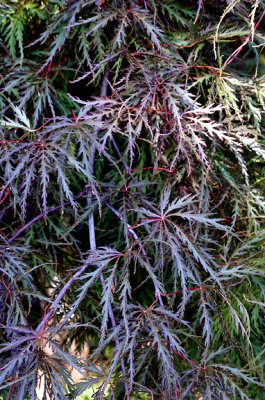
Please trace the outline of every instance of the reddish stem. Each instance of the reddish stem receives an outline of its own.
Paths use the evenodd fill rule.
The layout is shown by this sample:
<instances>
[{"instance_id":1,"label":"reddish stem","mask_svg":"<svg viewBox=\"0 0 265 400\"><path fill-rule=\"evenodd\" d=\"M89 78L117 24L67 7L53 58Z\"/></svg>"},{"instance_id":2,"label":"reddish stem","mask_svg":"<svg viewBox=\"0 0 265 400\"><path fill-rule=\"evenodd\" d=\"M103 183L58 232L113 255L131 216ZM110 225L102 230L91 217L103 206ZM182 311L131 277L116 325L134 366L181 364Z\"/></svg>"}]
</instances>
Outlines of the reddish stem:
<instances>
[{"instance_id":1,"label":"reddish stem","mask_svg":"<svg viewBox=\"0 0 265 400\"><path fill-rule=\"evenodd\" d=\"M4 275L2 272L1 277L2 281L5 288L8 294L10 294L11 291L10 290L7 286L4 279Z\"/></svg>"},{"instance_id":2,"label":"reddish stem","mask_svg":"<svg viewBox=\"0 0 265 400\"><path fill-rule=\"evenodd\" d=\"M256 30L263 18L265 14L265 8L261 16L256 24L254 28L254 32L250 32L249 34L241 45L227 58L223 66L223 69L233 61L236 56L240 53L244 46L248 43L251 36Z\"/></svg>"},{"instance_id":3,"label":"reddish stem","mask_svg":"<svg viewBox=\"0 0 265 400\"><path fill-rule=\"evenodd\" d=\"M143 220L160 220L160 218L152 217L146 217L139 219L139 220L129 227L129 229L133 229L137 224Z\"/></svg>"},{"instance_id":4,"label":"reddish stem","mask_svg":"<svg viewBox=\"0 0 265 400\"><path fill-rule=\"evenodd\" d=\"M191 65L193 66L189 66L189 68L206 68L211 69L217 72L220 72L220 68L215 67L211 66L195 65Z\"/></svg>"},{"instance_id":5,"label":"reddish stem","mask_svg":"<svg viewBox=\"0 0 265 400\"><path fill-rule=\"evenodd\" d=\"M146 167L142 168L130 169L131 172L139 171L141 170L154 169L154 168L155 167ZM171 170L164 168L156 167L155 170L160 170L165 171L169 173L173 173L176 171L172 170Z\"/></svg>"},{"instance_id":6,"label":"reddish stem","mask_svg":"<svg viewBox=\"0 0 265 400\"><path fill-rule=\"evenodd\" d=\"M155 75L155 80L157 81L158 85L157 87L162 96L164 100L164 105L165 111L164 111L166 114L166 118L167 122L169 122L168 115L167 105L166 102L165 95L159 86L160 85L162 84L156 74Z\"/></svg>"},{"instance_id":7,"label":"reddish stem","mask_svg":"<svg viewBox=\"0 0 265 400\"><path fill-rule=\"evenodd\" d=\"M153 108L143 108L143 111L152 111L161 112L169 114L173 114L173 112L171 112L159 109Z\"/></svg>"},{"instance_id":8,"label":"reddish stem","mask_svg":"<svg viewBox=\"0 0 265 400\"><path fill-rule=\"evenodd\" d=\"M2 230L0 230L0 234L2 234L8 241L9 239Z\"/></svg>"},{"instance_id":9,"label":"reddish stem","mask_svg":"<svg viewBox=\"0 0 265 400\"><path fill-rule=\"evenodd\" d=\"M35 131L33 132L38 131L41 129L47 124L51 121L57 118L58 117L53 117L51 118L50 118L43 124L38 128L34 130Z\"/></svg>"},{"instance_id":10,"label":"reddish stem","mask_svg":"<svg viewBox=\"0 0 265 400\"><path fill-rule=\"evenodd\" d=\"M2 204L8 195L9 191L9 189L8 187L4 196L0 202L0 204Z\"/></svg>"},{"instance_id":11,"label":"reddish stem","mask_svg":"<svg viewBox=\"0 0 265 400\"><path fill-rule=\"evenodd\" d=\"M14 394L17 395L16 387L15 383L14 384ZM13 379L15 380L13 381L16 382L16 377Z\"/></svg>"},{"instance_id":12,"label":"reddish stem","mask_svg":"<svg viewBox=\"0 0 265 400\"><path fill-rule=\"evenodd\" d=\"M6 141L2 142L3 144L15 141L19 141L24 142L23 140L19 139L12 139L8 140L4 140Z\"/></svg>"},{"instance_id":13,"label":"reddish stem","mask_svg":"<svg viewBox=\"0 0 265 400\"><path fill-rule=\"evenodd\" d=\"M80 127L79 125L78 125L76 116L73 109L71 109L71 112L75 122L75 127L81 128Z\"/></svg>"},{"instance_id":14,"label":"reddish stem","mask_svg":"<svg viewBox=\"0 0 265 400\"><path fill-rule=\"evenodd\" d=\"M73 109L71 109L71 112L75 122L75 125L77 125L77 119Z\"/></svg>"},{"instance_id":15,"label":"reddish stem","mask_svg":"<svg viewBox=\"0 0 265 400\"><path fill-rule=\"evenodd\" d=\"M162 295L160 296L165 296L165 297L174 295L178 293L183 292L183 289L182 289L180 290L179 290L175 292L167 294L159 293ZM187 290L202 290L206 287L200 286L198 287L187 288Z\"/></svg>"},{"instance_id":16,"label":"reddish stem","mask_svg":"<svg viewBox=\"0 0 265 400\"><path fill-rule=\"evenodd\" d=\"M45 68L42 74L45 78L46 77L48 76L51 69L52 63L54 57L53 56L50 62L47 67L48 68Z\"/></svg>"},{"instance_id":17,"label":"reddish stem","mask_svg":"<svg viewBox=\"0 0 265 400\"><path fill-rule=\"evenodd\" d=\"M133 10L136 6L141 4L142 2L143 4L143 0L141 0L139 1L133 5L133 6L128 9L126 9L127 14L128 13L132 11L130 10Z\"/></svg>"},{"instance_id":18,"label":"reddish stem","mask_svg":"<svg viewBox=\"0 0 265 400\"><path fill-rule=\"evenodd\" d=\"M197 367L201 368L203 367L199 364L198 364L192 360L186 357L179 353L173 348L172 347L173 352L182 358L191 363L197 366Z\"/></svg>"}]
</instances>

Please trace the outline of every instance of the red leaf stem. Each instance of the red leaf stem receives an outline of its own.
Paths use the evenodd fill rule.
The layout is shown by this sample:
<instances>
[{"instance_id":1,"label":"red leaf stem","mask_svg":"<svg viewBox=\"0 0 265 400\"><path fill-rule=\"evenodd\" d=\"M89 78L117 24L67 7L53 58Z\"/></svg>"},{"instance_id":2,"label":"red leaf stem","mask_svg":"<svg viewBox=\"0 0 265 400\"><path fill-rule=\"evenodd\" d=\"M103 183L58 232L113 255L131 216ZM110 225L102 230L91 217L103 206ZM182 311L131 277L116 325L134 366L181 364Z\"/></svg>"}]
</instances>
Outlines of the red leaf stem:
<instances>
[{"instance_id":1,"label":"red leaf stem","mask_svg":"<svg viewBox=\"0 0 265 400\"><path fill-rule=\"evenodd\" d=\"M204 368L199 364L198 364L192 360L186 357L179 353L173 348L172 349L175 354L176 354L180 357L193 364L200 368Z\"/></svg>"},{"instance_id":2,"label":"red leaf stem","mask_svg":"<svg viewBox=\"0 0 265 400\"><path fill-rule=\"evenodd\" d=\"M9 191L9 188L7 188L6 192L3 198L1 199L0 204L2 204L8 195Z\"/></svg>"},{"instance_id":3,"label":"red leaf stem","mask_svg":"<svg viewBox=\"0 0 265 400\"><path fill-rule=\"evenodd\" d=\"M2 281L5 288L8 294L12 293L11 292L9 288L7 286L4 279L4 275L2 272L1 277Z\"/></svg>"},{"instance_id":4,"label":"red leaf stem","mask_svg":"<svg viewBox=\"0 0 265 400\"><path fill-rule=\"evenodd\" d=\"M240 53L244 46L248 43L250 38L252 35L256 30L263 18L265 14L265 9L264 9L262 14L255 26L254 28L254 32L251 31L248 36L247 36L242 44L227 58L223 66L223 69L233 61L236 56Z\"/></svg>"},{"instance_id":5,"label":"red leaf stem","mask_svg":"<svg viewBox=\"0 0 265 400\"><path fill-rule=\"evenodd\" d=\"M146 217L142 218L137 221L132 225L128 228L130 229L133 229L137 224L143 220L160 220L160 218L154 217Z\"/></svg>"},{"instance_id":6,"label":"red leaf stem","mask_svg":"<svg viewBox=\"0 0 265 400\"><path fill-rule=\"evenodd\" d=\"M178 293L183 292L183 289L179 290L175 292L167 294L166 292L166 294L162 293L161 294L160 292L161 296L165 296L165 297L174 295ZM202 286L198 286L200 287L195 287L187 288L187 290L202 290L206 287Z\"/></svg>"},{"instance_id":7,"label":"red leaf stem","mask_svg":"<svg viewBox=\"0 0 265 400\"><path fill-rule=\"evenodd\" d=\"M133 6L128 9L126 9L127 14L128 13L132 11L136 6L141 4L142 2L143 4L143 0L139 0L141 1L136 2Z\"/></svg>"},{"instance_id":8,"label":"red leaf stem","mask_svg":"<svg viewBox=\"0 0 265 400\"><path fill-rule=\"evenodd\" d=\"M172 170L164 168L156 167L158 168L150 167L146 167L142 168L130 169L131 173L132 172L143 170L152 169L165 171L169 173L174 173L175 171L176 170Z\"/></svg>"}]
</instances>

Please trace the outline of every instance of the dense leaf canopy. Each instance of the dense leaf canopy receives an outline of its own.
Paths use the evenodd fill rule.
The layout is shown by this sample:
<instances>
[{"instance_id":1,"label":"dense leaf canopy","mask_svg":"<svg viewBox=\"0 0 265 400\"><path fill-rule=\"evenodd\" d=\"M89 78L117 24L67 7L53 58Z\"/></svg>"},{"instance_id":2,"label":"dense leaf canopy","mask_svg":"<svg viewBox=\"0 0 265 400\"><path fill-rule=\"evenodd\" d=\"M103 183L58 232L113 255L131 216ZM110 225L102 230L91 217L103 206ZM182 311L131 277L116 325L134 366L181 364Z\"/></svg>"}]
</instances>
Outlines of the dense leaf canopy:
<instances>
[{"instance_id":1,"label":"dense leaf canopy","mask_svg":"<svg viewBox=\"0 0 265 400\"><path fill-rule=\"evenodd\" d=\"M264 317L265 295L264 277L265 153L264 141L265 81L260 60L265 43L265 2L261 0L29 0L5 0L0 3L0 254L0 400L75 399L89 388L94 389L93 399L151 399L178 400L183 399L264 400ZM69 348L75 343L77 355L86 344L90 349L88 360L72 353ZM78 370L83 377L79 382L72 381L71 369Z\"/></svg>"}]
</instances>

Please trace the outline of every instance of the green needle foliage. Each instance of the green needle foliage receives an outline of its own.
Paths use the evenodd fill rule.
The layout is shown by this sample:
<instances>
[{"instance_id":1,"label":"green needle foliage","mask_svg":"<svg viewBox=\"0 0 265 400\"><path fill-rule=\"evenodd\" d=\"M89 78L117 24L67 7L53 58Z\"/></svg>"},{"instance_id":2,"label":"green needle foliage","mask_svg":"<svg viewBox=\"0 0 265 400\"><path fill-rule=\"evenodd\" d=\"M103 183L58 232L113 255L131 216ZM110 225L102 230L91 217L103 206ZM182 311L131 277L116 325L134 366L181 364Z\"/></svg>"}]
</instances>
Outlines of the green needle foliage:
<instances>
[{"instance_id":1,"label":"green needle foliage","mask_svg":"<svg viewBox=\"0 0 265 400\"><path fill-rule=\"evenodd\" d=\"M265 41L265 2L261 0L164 0L20 0L7 0L0 3L0 258L0 398L10 400L52 400L75 399L90 387L94 390L93 399L222 400L264 400L264 321L265 289L264 282L265 148L264 144L265 80L260 62ZM86 344L91 348L88 360L72 354L69 349L74 342L78 354ZM73 368L83 375L80 382L74 382L70 372ZM38 395L40 385L44 394Z\"/></svg>"}]
</instances>

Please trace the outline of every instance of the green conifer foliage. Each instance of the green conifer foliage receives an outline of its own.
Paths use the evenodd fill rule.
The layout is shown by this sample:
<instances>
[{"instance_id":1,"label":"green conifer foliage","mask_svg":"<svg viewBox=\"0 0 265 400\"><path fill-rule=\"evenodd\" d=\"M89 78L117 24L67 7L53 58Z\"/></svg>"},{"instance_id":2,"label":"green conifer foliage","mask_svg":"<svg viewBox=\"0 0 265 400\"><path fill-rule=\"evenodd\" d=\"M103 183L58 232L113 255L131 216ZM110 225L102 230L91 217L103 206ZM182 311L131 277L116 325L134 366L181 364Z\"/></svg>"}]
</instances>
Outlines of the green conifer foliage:
<instances>
[{"instance_id":1,"label":"green conifer foliage","mask_svg":"<svg viewBox=\"0 0 265 400\"><path fill-rule=\"evenodd\" d=\"M265 290L264 281L265 149L264 144L265 78L260 60L264 60L265 1L261 0L20 0L5 0L0 3L0 385L0 400L36 400L40 381L44 389L43 400L75 399L89 388L94 390L93 399L137 400L260 400L264 399L264 320ZM70 354L69 349L75 341L77 353L88 343L91 352L88 359ZM83 374L82 380L74 384L70 372L71 367ZM60 344L56 338L64 331L64 339Z\"/></svg>"}]
</instances>

